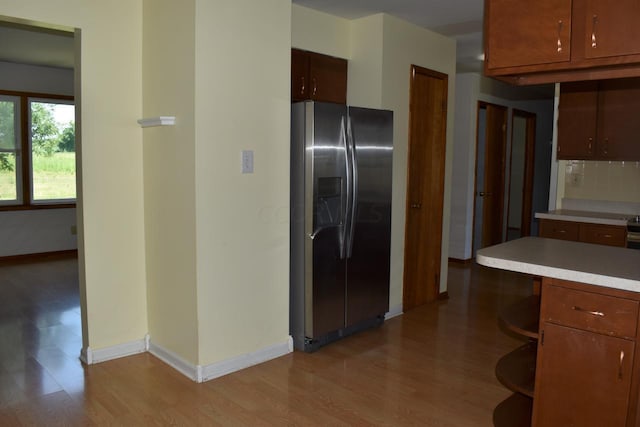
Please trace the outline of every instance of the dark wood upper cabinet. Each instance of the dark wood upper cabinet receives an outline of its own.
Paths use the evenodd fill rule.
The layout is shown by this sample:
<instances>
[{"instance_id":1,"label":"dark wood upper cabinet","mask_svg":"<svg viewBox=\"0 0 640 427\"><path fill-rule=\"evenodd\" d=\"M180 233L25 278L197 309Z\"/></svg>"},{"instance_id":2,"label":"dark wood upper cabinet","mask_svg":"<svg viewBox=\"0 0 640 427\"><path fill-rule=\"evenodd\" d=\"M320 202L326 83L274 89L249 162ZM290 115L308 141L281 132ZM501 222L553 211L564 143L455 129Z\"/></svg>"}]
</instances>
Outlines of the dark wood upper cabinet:
<instances>
[{"instance_id":1,"label":"dark wood upper cabinet","mask_svg":"<svg viewBox=\"0 0 640 427\"><path fill-rule=\"evenodd\" d=\"M347 86L348 60L297 49L292 49L291 68L291 97L293 102L308 100L346 104Z\"/></svg>"},{"instance_id":2,"label":"dark wood upper cabinet","mask_svg":"<svg viewBox=\"0 0 640 427\"><path fill-rule=\"evenodd\" d=\"M628 78L597 81L561 83L558 123L558 158L568 160L640 161L640 88L640 78Z\"/></svg>"},{"instance_id":3,"label":"dark wood upper cabinet","mask_svg":"<svg viewBox=\"0 0 640 427\"><path fill-rule=\"evenodd\" d=\"M485 0L485 74L511 83L520 85L546 83L603 79L640 76L640 3L636 0L546 0L527 2L516 0Z\"/></svg>"},{"instance_id":4,"label":"dark wood upper cabinet","mask_svg":"<svg viewBox=\"0 0 640 427\"><path fill-rule=\"evenodd\" d=\"M492 0L486 2L487 25L485 34L489 34L486 39L487 47L485 60L489 69L564 62L568 62L570 58L571 22L571 0L556 0L524 2L520 0Z\"/></svg>"}]
</instances>

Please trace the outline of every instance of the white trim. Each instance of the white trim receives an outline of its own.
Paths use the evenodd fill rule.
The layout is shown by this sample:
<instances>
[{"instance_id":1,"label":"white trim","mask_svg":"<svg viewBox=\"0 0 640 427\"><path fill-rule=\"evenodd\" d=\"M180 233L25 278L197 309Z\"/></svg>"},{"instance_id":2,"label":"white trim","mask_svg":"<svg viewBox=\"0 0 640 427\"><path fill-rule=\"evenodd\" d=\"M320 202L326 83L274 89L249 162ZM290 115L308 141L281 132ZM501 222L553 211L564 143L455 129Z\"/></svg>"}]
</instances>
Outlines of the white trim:
<instances>
[{"instance_id":1,"label":"white trim","mask_svg":"<svg viewBox=\"0 0 640 427\"><path fill-rule=\"evenodd\" d=\"M202 373L201 367L191 363L169 350L150 341L148 351L153 355L172 367L192 380L198 382L202 382Z\"/></svg>"},{"instance_id":2,"label":"white trim","mask_svg":"<svg viewBox=\"0 0 640 427\"><path fill-rule=\"evenodd\" d=\"M226 375L231 373L287 354L293 352L293 339L290 335L286 342L270 346L251 353L248 353L219 362L207 365L202 367L203 381L205 381Z\"/></svg>"},{"instance_id":3,"label":"white trim","mask_svg":"<svg viewBox=\"0 0 640 427\"><path fill-rule=\"evenodd\" d=\"M403 314L403 308L402 304L401 304L394 307L390 307L390 311L385 314L385 320L388 320L394 317L395 317L399 316Z\"/></svg>"},{"instance_id":4,"label":"white trim","mask_svg":"<svg viewBox=\"0 0 640 427\"><path fill-rule=\"evenodd\" d=\"M109 347L98 349L92 349L88 347L82 350L80 357L83 362L90 365L136 354L142 353L146 351L146 338Z\"/></svg>"},{"instance_id":5,"label":"white trim","mask_svg":"<svg viewBox=\"0 0 640 427\"><path fill-rule=\"evenodd\" d=\"M137 120L141 127L143 128L157 126L162 126L175 125L175 116L158 116L156 117L145 118Z\"/></svg>"}]
</instances>

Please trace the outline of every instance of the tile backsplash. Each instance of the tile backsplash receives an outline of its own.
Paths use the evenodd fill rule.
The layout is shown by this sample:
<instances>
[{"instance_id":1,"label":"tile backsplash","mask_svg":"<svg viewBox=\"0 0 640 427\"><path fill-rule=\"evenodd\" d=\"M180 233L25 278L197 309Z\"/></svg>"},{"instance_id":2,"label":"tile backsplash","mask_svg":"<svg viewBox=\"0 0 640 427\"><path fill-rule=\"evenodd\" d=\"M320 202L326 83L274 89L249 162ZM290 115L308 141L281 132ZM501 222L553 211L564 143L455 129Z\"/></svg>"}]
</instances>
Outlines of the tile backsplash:
<instances>
[{"instance_id":1,"label":"tile backsplash","mask_svg":"<svg viewBox=\"0 0 640 427\"><path fill-rule=\"evenodd\" d=\"M564 162L565 175L564 197L576 199L602 200L620 202L631 202L636 203L640 202L640 162L631 162L583 161L574 160Z\"/></svg>"}]
</instances>

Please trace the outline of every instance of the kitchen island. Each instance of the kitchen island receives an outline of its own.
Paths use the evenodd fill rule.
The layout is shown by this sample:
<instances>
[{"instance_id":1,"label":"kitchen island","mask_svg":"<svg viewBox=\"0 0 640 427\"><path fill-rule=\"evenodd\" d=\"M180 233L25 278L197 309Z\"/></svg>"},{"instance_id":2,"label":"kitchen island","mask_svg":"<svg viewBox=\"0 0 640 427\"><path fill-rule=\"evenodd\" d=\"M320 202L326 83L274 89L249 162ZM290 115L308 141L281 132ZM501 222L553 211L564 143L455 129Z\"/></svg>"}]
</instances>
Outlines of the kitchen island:
<instances>
[{"instance_id":1,"label":"kitchen island","mask_svg":"<svg viewBox=\"0 0 640 427\"><path fill-rule=\"evenodd\" d=\"M529 342L500 359L495 373L502 383L514 391L514 395L499 405L494 413L494 424L499 425L521 425L515 414L519 411L525 419L531 417L534 426L575 426L635 426L640 420L637 413L640 384L640 352L635 351L636 342L640 342L638 319L640 311L640 251L630 249L544 238L528 237L479 250L476 262L485 266L542 277L541 299L534 296L503 312L501 319L507 328L531 338ZM519 324L525 318L527 325Z\"/></svg>"}]
</instances>

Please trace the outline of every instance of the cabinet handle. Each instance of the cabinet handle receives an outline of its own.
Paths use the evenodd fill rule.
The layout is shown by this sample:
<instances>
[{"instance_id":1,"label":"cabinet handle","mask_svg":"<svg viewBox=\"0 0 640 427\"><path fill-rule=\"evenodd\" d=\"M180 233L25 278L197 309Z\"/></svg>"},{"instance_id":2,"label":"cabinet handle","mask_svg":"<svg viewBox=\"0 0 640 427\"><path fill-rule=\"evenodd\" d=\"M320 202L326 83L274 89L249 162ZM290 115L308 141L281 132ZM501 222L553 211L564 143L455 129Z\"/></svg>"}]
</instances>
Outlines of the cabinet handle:
<instances>
[{"instance_id":1,"label":"cabinet handle","mask_svg":"<svg viewBox=\"0 0 640 427\"><path fill-rule=\"evenodd\" d=\"M607 138L604 139L603 154L607 155L608 153L608 149L609 139Z\"/></svg>"},{"instance_id":2,"label":"cabinet handle","mask_svg":"<svg viewBox=\"0 0 640 427\"><path fill-rule=\"evenodd\" d=\"M593 138L591 137L589 138L588 139L588 153L591 154L592 150L592 148Z\"/></svg>"},{"instance_id":3,"label":"cabinet handle","mask_svg":"<svg viewBox=\"0 0 640 427\"><path fill-rule=\"evenodd\" d=\"M304 95L305 87L305 80L304 76L302 77L301 78L301 87L300 94L303 95Z\"/></svg>"},{"instance_id":4,"label":"cabinet handle","mask_svg":"<svg viewBox=\"0 0 640 427\"><path fill-rule=\"evenodd\" d=\"M418 209L421 208L421 203L413 203L409 206L412 208Z\"/></svg>"},{"instance_id":5,"label":"cabinet handle","mask_svg":"<svg viewBox=\"0 0 640 427\"><path fill-rule=\"evenodd\" d=\"M561 34L563 26L563 22L564 21L560 20L558 22L558 29L557 48L557 52L560 53L561 53L563 49L562 45Z\"/></svg>"},{"instance_id":6,"label":"cabinet handle","mask_svg":"<svg viewBox=\"0 0 640 427\"><path fill-rule=\"evenodd\" d=\"M592 49L593 48L597 48L597 44L596 29L598 21L598 19L597 15L593 15L592 22L591 44Z\"/></svg>"},{"instance_id":7,"label":"cabinet handle","mask_svg":"<svg viewBox=\"0 0 640 427\"><path fill-rule=\"evenodd\" d=\"M317 91L317 82L315 77L312 79L313 83L313 88L312 95L315 96Z\"/></svg>"},{"instance_id":8,"label":"cabinet handle","mask_svg":"<svg viewBox=\"0 0 640 427\"><path fill-rule=\"evenodd\" d=\"M572 309L573 310L580 312L586 313L591 315L600 317L604 317L606 315L602 312L598 311L590 311L582 308L578 306L573 306Z\"/></svg>"},{"instance_id":9,"label":"cabinet handle","mask_svg":"<svg viewBox=\"0 0 640 427\"><path fill-rule=\"evenodd\" d=\"M566 233L566 230L562 229L558 230L555 230L557 233L562 234ZM575 310L575 307L574 308Z\"/></svg>"},{"instance_id":10,"label":"cabinet handle","mask_svg":"<svg viewBox=\"0 0 640 427\"><path fill-rule=\"evenodd\" d=\"M625 355L624 351L621 350L620 353L620 357L619 368L618 377L621 381L622 377L622 372L624 359Z\"/></svg>"}]
</instances>

